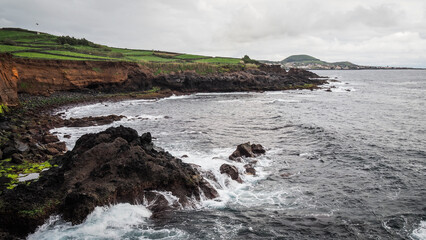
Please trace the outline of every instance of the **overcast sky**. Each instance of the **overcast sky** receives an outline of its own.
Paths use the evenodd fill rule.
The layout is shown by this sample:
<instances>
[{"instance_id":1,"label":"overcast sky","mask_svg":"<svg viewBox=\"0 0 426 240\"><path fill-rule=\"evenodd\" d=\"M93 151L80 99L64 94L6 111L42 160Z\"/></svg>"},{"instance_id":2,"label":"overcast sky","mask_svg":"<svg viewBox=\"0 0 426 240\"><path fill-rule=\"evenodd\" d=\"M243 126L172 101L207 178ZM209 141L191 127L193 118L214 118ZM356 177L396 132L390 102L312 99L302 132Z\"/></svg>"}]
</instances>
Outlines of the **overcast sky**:
<instances>
[{"instance_id":1,"label":"overcast sky","mask_svg":"<svg viewBox=\"0 0 426 240\"><path fill-rule=\"evenodd\" d=\"M426 0L420 0L124 0L0 0L0 27L18 27L61 35L69 35L116 47L163 50L217 56L241 57L246 54L255 59L281 60L290 55L299 54L308 54L326 61L341 61L346 60L363 65L426 67Z\"/></svg>"}]
</instances>

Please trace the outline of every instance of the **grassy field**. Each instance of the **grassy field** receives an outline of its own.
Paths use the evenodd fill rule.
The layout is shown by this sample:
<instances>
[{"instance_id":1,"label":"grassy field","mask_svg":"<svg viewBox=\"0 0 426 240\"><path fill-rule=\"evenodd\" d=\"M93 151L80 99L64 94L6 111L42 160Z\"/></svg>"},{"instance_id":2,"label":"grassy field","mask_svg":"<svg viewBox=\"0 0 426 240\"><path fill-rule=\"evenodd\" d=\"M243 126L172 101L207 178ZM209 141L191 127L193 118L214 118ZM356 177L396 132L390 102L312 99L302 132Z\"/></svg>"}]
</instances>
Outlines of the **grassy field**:
<instances>
[{"instance_id":1,"label":"grassy field","mask_svg":"<svg viewBox=\"0 0 426 240\"><path fill-rule=\"evenodd\" d=\"M8 52L16 57L42 59L76 60L99 61L128 61L142 63L158 63L155 69L159 72L166 72L173 71L167 69L187 69L191 70L197 68L193 66L198 66L206 72L214 71L218 69L225 69L220 65L238 64L242 63L241 59L237 58L214 57L180 53L176 53L148 50L127 49L110 47L93 43L83 39L69 38L71 44L61 42L61 37L45 33L41 33L20 29L4 28L0 30L0 52ZM168 68L163 64L174 64ZM164 67L164 70L159 69L158 66ZM208 67L204 64L215 65ZM190 64L187 66L183 65Z\"/></svg>"},{"instance_id":2,"label":"grassy field","mask_svg":"<svg viewBox=\"0 0 426 240\"><path fill-rule=\"evenodd\" d=\"M76 57L68 56L62 56L47 54L39 52L20 52L18 53L14 53L14 56L27 58L46 59L68 60L87 60L89 59Z\"/></svg>"},{"instance_id":3,"label":"grassy field","mask_svg":"<svg viewBox=\"0 0 426 240\"><path fill-rule=\"evenodd\" d=\"M17 51L32 50L36 48L22 46L18 46L8 45L0 44L0 52L12 52Z\"/></svg>"},{"instance_id":4,"label":"grassy field","mask_svg":"<svg viewBox=\"0 0 426 240\"><path fill-rule=\"evenodd\" d=\"M202 63L212 63L229 64L237 64L241 63L242 60L240 59L232 58L214 57L215 58L211 57L213 58L208 58L196 60L195 62Z\"/></svg>"}]
</instances>

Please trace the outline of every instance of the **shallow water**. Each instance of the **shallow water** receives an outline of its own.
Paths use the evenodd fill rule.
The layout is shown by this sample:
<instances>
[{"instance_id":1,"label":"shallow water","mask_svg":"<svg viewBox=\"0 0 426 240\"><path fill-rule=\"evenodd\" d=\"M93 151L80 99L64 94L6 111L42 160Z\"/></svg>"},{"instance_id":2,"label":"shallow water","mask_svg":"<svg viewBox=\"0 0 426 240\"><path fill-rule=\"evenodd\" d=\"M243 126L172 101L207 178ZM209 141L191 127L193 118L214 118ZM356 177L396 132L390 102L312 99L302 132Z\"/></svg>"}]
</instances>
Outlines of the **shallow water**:
<instances>
[{"instance_id":1,"label":"shallow water","mask_svg":"<svg viewBox=\"0 0 426 240\"><path fill-rule=\"evenodd\" d=\"M134 128L141 134L149 130L155 138L155 144L162 147L176 156L188 155L183 161L199 164L206 170L211 170L218 180L214 185L220 194L219 199L202 201L193 208L179 210L162 219L149 219L150 212L142 205L136 206L122 204L107 208L97 208L82 225L72 226L55 216L29 239L259 239L426 239L426 71L375 70L371 71L318 71L318 75L329 76L341 82L331 82L332 92L303 90L255 93L222 93L200 94L156 100L142 100L113 103L101 103L67 110L65 116L72 117L96 116L114 114L127 116L127 118L109 125L84 128L62 128L53 130L72 148L77 138L88 132L97 132L111 126L123 125ZM225 162L237 145L248 141L261 144L267 148L267 154L259 158L256 166L257 176L242 175L243 184L238 184L219 172L219 166ZM244 172L243 163L235 163L240 172ZM64 134L71 134L71 139L64 139Z\"/></svg>"}]
</instances>

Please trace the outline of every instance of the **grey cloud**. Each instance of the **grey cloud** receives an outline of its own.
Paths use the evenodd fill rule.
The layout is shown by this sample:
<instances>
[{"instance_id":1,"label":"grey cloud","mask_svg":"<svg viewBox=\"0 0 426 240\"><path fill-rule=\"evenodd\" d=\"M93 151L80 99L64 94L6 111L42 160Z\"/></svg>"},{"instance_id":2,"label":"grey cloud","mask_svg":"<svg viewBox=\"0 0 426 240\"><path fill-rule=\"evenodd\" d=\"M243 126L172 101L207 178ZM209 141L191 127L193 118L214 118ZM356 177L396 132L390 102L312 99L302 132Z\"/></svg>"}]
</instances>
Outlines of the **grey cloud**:
<instances>
[{"instance_id":1,"label":"grey cloud","mask_svg":"<svg viewBox=\"0 0 426 240\"><path fill-rule=\"evenodd\" d=\"M279 60L291 54L306 53L329 61L348 60L361 64L407 65L426 66L425 35L426 4L421 0L371 0L367 1L351 0L325 0L321 1L311 0L181 0L129 0L125 1L107 0L80 0L66 1L44 0L35 1L25 0L0 0L0 27L6 26L27 28L56 34L83 37L99 43L120 47L148 49L158 49L199 54L240 57L246 54L259 59Z\"/></svg>"}]
</instances>

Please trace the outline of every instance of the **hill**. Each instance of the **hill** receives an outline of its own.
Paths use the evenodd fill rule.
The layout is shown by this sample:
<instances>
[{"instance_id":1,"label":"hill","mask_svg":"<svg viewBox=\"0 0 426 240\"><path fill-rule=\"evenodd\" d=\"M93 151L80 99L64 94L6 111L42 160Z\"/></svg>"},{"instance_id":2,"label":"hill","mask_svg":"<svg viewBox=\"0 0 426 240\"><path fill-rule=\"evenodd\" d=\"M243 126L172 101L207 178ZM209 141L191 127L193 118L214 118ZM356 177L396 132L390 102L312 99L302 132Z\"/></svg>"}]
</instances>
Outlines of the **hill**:
<instances>
[{"instance_id":1,"label":"hill","mask_svg":"<svg viewBox=\"0 0 426 240\"><path fill-rule=\"evenodd\" d=\"M281 63L299 62L311 62L322 61L318 59L308 55L292 55L281 61Z\"/></svg>"},{"instance_id":2,"label":"hill","mask_svg":"<svg viewBox=\"0 0 426 240\"><path fill-rule=\"evenodd\" d=\"M239 64L243 60L238 58L218 57L206 56L189 54L149 50L141 50L122 48L109 47L91 42L83 38L82 39L66 36L57 36L49 34L17 28L2 28L0 31L0 52L10 52L14 57L44 59L69 60L100 61L125 61L143 63L203 63L226 64Z\"/></svg>"},{"instance_id":3,"label":"hill","mask_svg":"<svg viewBox=\"0 0 426 240\"><path fill-rule=\"evenodd\" d=\"M361 69L362 67L360 66L347 61L337 62L332 63L326 62L314 57L307 55L293 55L288 57L280 62L285 68L299 68L315 70L316 69Z\"/></svg>"}]
</instances>

